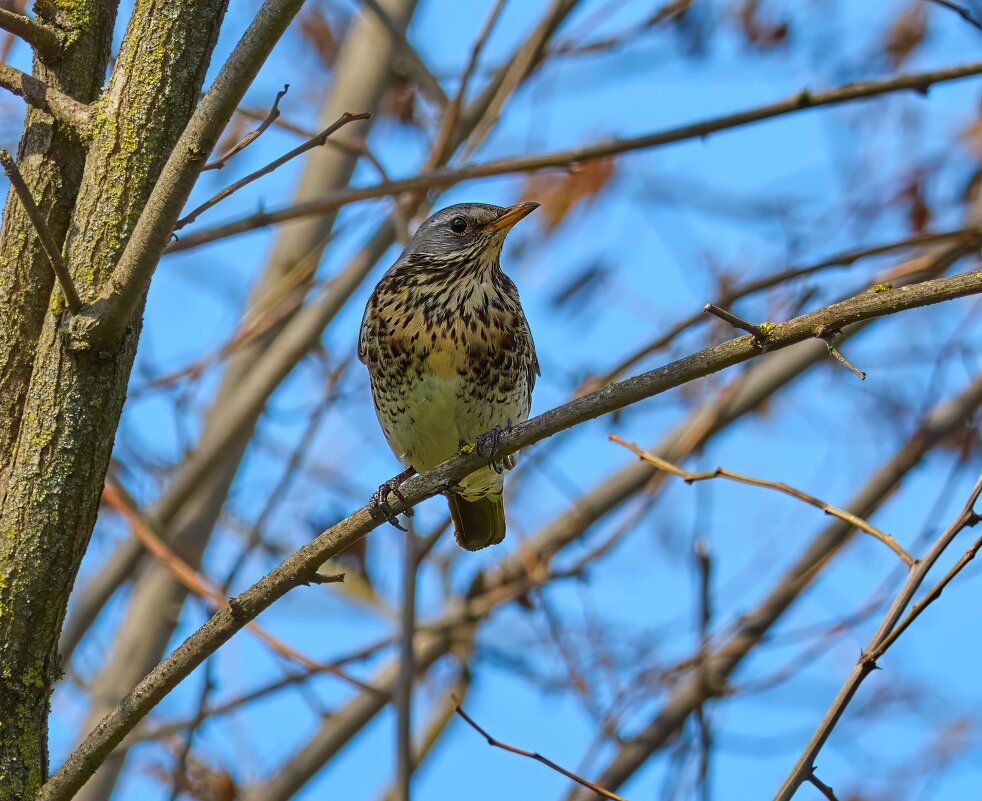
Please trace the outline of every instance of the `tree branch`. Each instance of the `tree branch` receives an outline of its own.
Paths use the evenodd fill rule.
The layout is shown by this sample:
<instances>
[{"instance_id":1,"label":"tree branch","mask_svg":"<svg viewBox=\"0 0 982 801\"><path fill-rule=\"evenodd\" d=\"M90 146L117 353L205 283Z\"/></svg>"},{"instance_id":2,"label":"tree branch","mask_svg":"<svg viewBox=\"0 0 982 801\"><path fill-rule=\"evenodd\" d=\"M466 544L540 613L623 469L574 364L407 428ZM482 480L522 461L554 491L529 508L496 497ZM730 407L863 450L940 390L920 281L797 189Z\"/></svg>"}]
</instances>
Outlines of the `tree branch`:
<instances>
[{"instance_id":1,"label":"tree branch","mask_svg":"<svg viewBox=\"0 0 982 801\"><path fill-rule=\"evenodd\" d=\"M260 118L260 125L244 137L223 155L202 167L202 172L211 170L222 169L231 157L242 151L258 138L280 117L279 104L289 89L289 84L284 84L283 89L277 92L270 110L265 116ZM246 115L240 106L235 112Z\"/></svg>"},{"instance_id":2,"label":"tree branch","mask_svg":"<svg viewBox=\"0 0 982 801\"><path fill-rule=\"evenodd\" d=\"M219 203L240 189L260 178L271 173L293 159L314 148L324 145L332 134L349 123L358 120L367 120L372 116L367 113L350 114L345 112L341 117L326 129L287 153L222 190L175 223L174 230L179 230L192 222L201 214ZM257 137L263 127L252 133ZM227 157L223 157L217 163L222 164ZM237 151L234 148L230 155Z\"/></svg>"},{"instance_id":3,"label":"tree branch","mask_svg":"<svg viewBox=\"0 0 982 801\"><path fill-rule=\"evenodd\" d=\"M487 741L488 745L502 749L512 753L530 758L543 764L603 797L612 801L626 801L626 799L591 782L566 769L538 753L519 748L500 741L494 738L478 724L461 708L459 704L455 703L454 711Z\"/></svg>"},{"instance_id":4,"label":"tree branch","mask_svg":"<svg viewBox=\"0 0 982 801\"><path fill-rule=\"evenodd\" d=\"M982 61L933 71L894 76L888 79L856 82L819 92L804 90L785 100L638 137L612 140L589 146L545 154L505 159L453 169L439 169L416 176L359 188L341 190L276 211L252 214L229 223L197 232L168 247L168 253L184 250L223 238L310 215L323 214L354 202L435 188L445 188L466 180L551 168L567 168L578 163L636 150L658 147L796 112L868 98L899 91L911 90L925 93L936 84L982 74Z\"/></svg>"},{"instance_id":5,"label":"tree branch","mask_svg":"<svg viewBox=\"0 0 982 801\"><path fill-rule=\"evenodd\" d=\"M0 163L35 230L53 271L61 286L69 309L74 315L82 309L82 304L70 275L68 268L40 210L36 204L11 154L5 149L0 148Z\"/></svg>"},{"instance_id":6,"label":"tree branch","mask_svg":"<svg viewBox=\"0 0 982 801\"><path fill-rule=\"evenodd\" d=\"M68 801L120 741L166 695L233 634L292 589L308 580L310 572L382 524L366 505L319 535L218 612L156 668L91 732L41 790L37 801ZM503 457L566 429L755 357L761 352L750 334L721 343L662 367L569 402L517 426L503 436L499 447ZM825 326L842 327L860 321L982 292L982 271L975 271L882 292L861 295L776 325L768 335L772 352L812 338ZM405 502L395 499L390 506L396 514L443 490L484 465L485 460L475 453L459 454L402 486Z\"/></svg>"},{"instance_id":7,"label":"tree branch","mask_svg":"<svg viewBox=\"0 0 982 801\"><path fill-rule=\"evenodd\" d=\"M615 434L610 434L609 439L627 448L640 458L660 469L680 477L688 484L715 478L725 478L741 483L772 489L803 501L869 534L883 543L896 553L909 568L914 566L915 560L900 544L893 536L880 530L861 518L843 509L830 505L811 495L781 482L768 481L719 467L712 471L702 472L689 472L653 454L643 450L633 443L627 442Z\"/></svg>"},{"instance_id":8,"label":"tree branch","mask_svg":"<svg viewBox=\"0 0 982 801\"><path fill-rule=\"evenodd\" d=\"M49 114L58 120L67 124L83 139L87 139L90 131L91 116L87 105L79 102L65 94L48 86L39 80L4 63L0 63L0 86L22 98L30 105Z\"/></svg>"},{"instance_id":9,"label":"tree branch","mask_svg":"<svg viewBox=\"0 0 982 801\"><path fill-rule=\"evenodd\" d=\"M62 45L61 36L53 29L25 15L0 7L0 30L5 30L28 43L35 51L41 59L47 62L55 59L60 53Z\"/></svg>"},{"instance_id":10,"label":"tree branch","mask_svg":"<svg viewBox=\"0 0 982 801\"><path fill-rule=\"evenodd\" d=\"M959 15L964 20L977 29L982 30L982 23L976 18L972 14L968 9L955 3L950 0L927 0L948 9Z\"/></svg>"},{"instance_id":11,"label":"tree branch","mask_svg":"<svg viewBox=\"0 0 982 801\"><path fill-rule=\"evenodd\" d=\"M129 325L135 309L147 286L180 213L207 158L216 145L221 134L268 55L302 5L303 0L266 0L223 65L212 85L203 97L173 149L104 290L98 300L73 318L70 324L71 343L78 349L100 349L114 344Z\"/></svg>"},{"instance_id":12,"label":"tree branch","mask_svg":"<svg viewBox=\"0 0 982 801\"><path fill-rule=\"evenodd\" d=\"M905 609L933 566L953 540L963 529L976 523L979 519L973 508L982 491L982 474L980 474L966 503L957 517L934 542L925 557L916 563L898 593L877 630L872 637L830 706L786 779L774 797L776 801L789 801L802 783L809 778L815 759L865 678L877 668L876 662L897 638L891 636Z\"/></svg>"}]
</instances>

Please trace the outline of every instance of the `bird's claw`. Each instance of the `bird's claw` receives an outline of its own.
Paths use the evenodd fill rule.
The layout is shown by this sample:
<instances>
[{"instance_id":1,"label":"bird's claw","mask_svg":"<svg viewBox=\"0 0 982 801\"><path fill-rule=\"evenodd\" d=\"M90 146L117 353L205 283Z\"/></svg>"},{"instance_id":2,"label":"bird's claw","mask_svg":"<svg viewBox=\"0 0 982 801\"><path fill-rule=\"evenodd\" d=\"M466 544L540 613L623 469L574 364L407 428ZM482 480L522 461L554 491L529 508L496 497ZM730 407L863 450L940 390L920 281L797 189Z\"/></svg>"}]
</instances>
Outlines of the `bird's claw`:
<instances>
[{"instance_id":1,"label":"bird's claw","mask_svg":"<svg viewBox=\"0 0 982 801\"><path fill-rule=\"evenodd\" d=\"M403 532L408 531L398 521L387 500L389 495L394 494L402 503L407 503L406 499L402 493L400 487L402 481L401 477L395 477L383 483L373 494L369 503L369 508L374 517L383 519L390 524ZM411 507L407 507L404 513L410 517L414 514Z\"/></svg>"},{"instance_id":2,"label":"bird's claw","mask_svg":"<svg viewBox=\"0 0 982 801\"><path fill-rule=\"evenodd\" d=\"M497 453L501 440L506 433L512 430L512 422L509 418L505 427L497 425L487 432L478 437L475 443L475 450L479 455L488 459L488 467L500 475L505 469L513 466L513 461L509 457L497 458Z\"/></svg>"}]
</instances>

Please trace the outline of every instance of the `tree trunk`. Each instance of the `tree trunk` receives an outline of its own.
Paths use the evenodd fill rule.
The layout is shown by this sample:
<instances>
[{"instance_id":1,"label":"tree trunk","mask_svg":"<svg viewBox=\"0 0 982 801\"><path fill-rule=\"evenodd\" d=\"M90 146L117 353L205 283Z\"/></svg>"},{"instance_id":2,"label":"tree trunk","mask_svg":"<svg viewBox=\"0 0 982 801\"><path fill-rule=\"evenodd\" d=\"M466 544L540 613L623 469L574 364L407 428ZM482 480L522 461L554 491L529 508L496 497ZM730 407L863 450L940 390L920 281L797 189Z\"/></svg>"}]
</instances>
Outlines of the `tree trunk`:
<instances>
[{"instance_id":1,"label":"tree trunk","mask_svg":"<svg viewBox=\"0 0 982 801\"><path fill-rule=\"evenodd\" d=\"M7 473L0 500L0 720L0 801L33 798L47 772L47 715L51 692L60 670L55 647L71 588L93 527L140 328L139 312L120 344L109 352L73 353L62 334L63 312L53 304L50 313L43 313L29 381L21 384L24 402L18 414L17 392L5 393L4 420L20 419L7 460ZM106 94L93 108L96 121L67 235L65 257L82 300L89 303L105 283L169 153L194 109L228 0L147 0L136 5ZM9 342L21 334L3 317L0 339ZM0 270L8 274L19 267L7 261ZM26 319L37 318L36 308Z\"/></svg>"}]
</instances>

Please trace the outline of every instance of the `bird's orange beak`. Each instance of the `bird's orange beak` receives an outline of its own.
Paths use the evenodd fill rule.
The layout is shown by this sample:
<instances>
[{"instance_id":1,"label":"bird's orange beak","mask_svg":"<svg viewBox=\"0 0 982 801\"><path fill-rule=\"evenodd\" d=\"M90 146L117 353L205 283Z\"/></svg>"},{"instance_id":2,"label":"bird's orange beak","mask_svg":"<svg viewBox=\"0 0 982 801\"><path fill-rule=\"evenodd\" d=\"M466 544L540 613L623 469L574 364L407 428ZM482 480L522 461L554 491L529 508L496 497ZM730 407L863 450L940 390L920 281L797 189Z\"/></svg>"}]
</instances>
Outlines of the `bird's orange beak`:
<instances>
[{"instance_id":1,"label":"bird's orange beak","mask_svg":"<svg viewBox=\"0 0 982 801\"><path fill-rule=\"evenodd\" d=\"M500 231L509 229L522 219L527 216L540 205L535 202L522 202L509 207L495 220L486 225L486 229L492 231Z\"/></svg>"}]
</instances>

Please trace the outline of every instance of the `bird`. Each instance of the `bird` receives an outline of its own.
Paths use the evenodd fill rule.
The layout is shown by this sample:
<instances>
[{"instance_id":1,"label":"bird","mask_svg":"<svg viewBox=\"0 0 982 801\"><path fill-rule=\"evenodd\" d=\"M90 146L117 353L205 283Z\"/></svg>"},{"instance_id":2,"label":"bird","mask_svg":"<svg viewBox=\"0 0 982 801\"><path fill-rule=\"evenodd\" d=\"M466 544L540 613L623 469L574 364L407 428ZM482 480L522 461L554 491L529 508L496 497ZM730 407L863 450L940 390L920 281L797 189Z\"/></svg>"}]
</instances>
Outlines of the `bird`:
<instances>
[{"instance_id":1,"label":"bird","mask_svg":"<svg viewBox=\"0 0 982 801\"><path fill-rule=\"evenodd\" d=\"M407 469L378 488L371 505L398 527L386 501L390 492L402 499L398 486L415 473L429 470L469 445L488 458L488 464L445 491L458 545L473 552L504 540L503 469L514 467L514 457L495 458L500 437L514 424L529 419L532 392L540 372L532 335L514 282L501 270L500 257L505 238L513 226L537 208L539 203L523 202L506 207L479 203L455 204L434 213L420 225L399 257L380 279L367 303L359 333L358 358L367 366L376 414L390 448Z\"/></svg>"}]
</instances>

